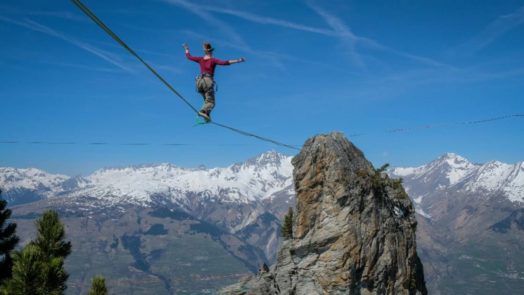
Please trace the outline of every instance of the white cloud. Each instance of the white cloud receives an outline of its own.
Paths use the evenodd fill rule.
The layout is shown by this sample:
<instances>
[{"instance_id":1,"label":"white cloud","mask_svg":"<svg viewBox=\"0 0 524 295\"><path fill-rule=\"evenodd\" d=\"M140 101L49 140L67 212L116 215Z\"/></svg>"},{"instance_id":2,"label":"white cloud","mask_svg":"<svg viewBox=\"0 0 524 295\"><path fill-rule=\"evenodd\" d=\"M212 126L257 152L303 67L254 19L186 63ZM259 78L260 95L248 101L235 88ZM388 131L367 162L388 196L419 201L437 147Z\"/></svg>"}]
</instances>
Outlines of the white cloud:
<instances>
[{"instance_id":1,"label":"white cloud","mask_svg":"<svg viewBox=\"0 0 524 295\"><path fill-rule=\"evenodd\" d=\"M351 58L357 65L361 67L365 67L365 64L363 60L360 56L356 49L356 44L359 38L354 34L348 26L346 26L342 20L329 13L315 4L311 1L307 1L308 6L324 19L327 24L334 30L344 43L349 50Z\"/></svg>"},{"instance_id":2,"label":"white cloud","mask_svg":"<svg viewBox=\"0 0 524 295\"><path fill-rule=\"evenodd\" d=\"M0 11L5 15L13 15L17 18L20 18L24 16L39 16L59 18L69 20L81 22L87 22L87 19L81 15L67 11L43 11L29 10L17 8L9 6L0 5Z\"/></svg>"},{"instance_id":3,"label":"white cloud","mask_svg":"<svg viewBox=\"0 0 524 295\"><path fill-rule=\"evenodd\" d=\"M99 48L93 46L89 44L65 35L61 33L35 21L29 19L25 19L22 21L11 19L6 17L0 16L0 20L9 23L37 32L38 32L60 39L74 45L79 48L92 54L102 59L127 72L132 72L129 68L120 62L116 56Z\"/></svg>"},{"instance_id":4,"label":"white cloud","mask_svg":"<svg viewBox=\"0 0 524 295\"><path fill-rule=\"evenodd\" d=\"M39 63L44 64L61 67L75 68L85 70L101 72L114 73L122 72L120 71L122 70L113 68L105 67L99 67L82 64L74 63L61 62L51 61L39 61Z\"/></svg>"},{"instance_id":5,"label":"white cloud","mask_svg":"<svg viewBox=\"0 0 524 295\"><path fill-rule=\"evenodd\" d=\"M198 16L218 29L232 41L230 42L235 42L238 46L249 47L240 35L230 26L224 22L216 18L205 10L200 6L189 2L184 0L166 0L167 2L172 4L177 5L185 9Z\"/></svg>"},{"instance_id":6,"label":"white cloud","mask_svg":"<svg viewBox=\"0 0 524 295\"><path fill-rule=\"evenodd\" d=\"M316 4L312 1L307 1L308 6L321 16L332 29L338 34L335 35L346 42L351 51L352 56L357 63L363 64L363 61L357 51L357 45L368 48L396 55L428 66L439 67L450 67L450 66L426 57L416 55L400 51L384 45L372 39L356 35L341 19L329 13Z\"/></svg>"},{"instance_id":7,"label":"white cloud","mask_svg":"<svg viewBox=\"0 0 524 295\"><path fill-rule=\"evenodd\" d=\"M25 14L35 16L46 16L50 17L61 18L66 20L70 20L80 22L87 22L87 19L81 15L73 13L66 11L29 11Z\"/></svg>"},{"instance_id":8,"label":"white cloud","mask_svg":"<svg viewBox=\"0 0 524 295\"><path fill-rule=\"evenodd\" d=\"M216 7L210 6L204 6L201 8L208 11L231 15L253 22L261 24L266 24L278 26L291 29L314 33L330 36L336 36L337 33L327 29L313 27L295 23L285 20L277 19L269 17L261 16L254 14L246 12L235 10Z\"/></svg>"},{"instance_id":9,"label":"white cloud","mask_svg":"<svg viewBox=\"0 0 524 295\"><path fill-rule=\"evenodd\" d=\"M469 52L474 52L480 50L484 48L492 43L500 37L512 29L520 25L524 24L524 5L513 12L509 14L500 16L489 24L477 35L460 46L459 45L459 50Z\"/></svg>"}]
</instances>

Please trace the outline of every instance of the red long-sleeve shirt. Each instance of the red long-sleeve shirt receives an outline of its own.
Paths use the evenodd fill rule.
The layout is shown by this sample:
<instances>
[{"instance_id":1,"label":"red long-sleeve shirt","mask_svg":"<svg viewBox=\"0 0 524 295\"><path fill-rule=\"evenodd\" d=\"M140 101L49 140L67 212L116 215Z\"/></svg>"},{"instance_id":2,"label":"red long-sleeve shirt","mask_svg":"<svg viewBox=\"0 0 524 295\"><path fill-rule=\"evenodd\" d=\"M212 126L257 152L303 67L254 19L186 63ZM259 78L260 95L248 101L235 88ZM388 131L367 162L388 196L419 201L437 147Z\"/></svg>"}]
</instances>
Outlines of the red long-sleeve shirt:
<instances>
[{"instance_id":1,"label":"red long-sleeve shirt","mask_svg":"<svg viewBox=\"0 0 524 295\"><path fill-rule=\"evenodd\" d=\"M193 56L188 52L187 51L186 56L189 60L191 60L200 64L200 73L202 74L206 73L212 75L213 77L216 65L230 65L230 62L227 60L222 60L215 58L204 59L203 57L197 57Z\"/></svg>"}]
</instances>

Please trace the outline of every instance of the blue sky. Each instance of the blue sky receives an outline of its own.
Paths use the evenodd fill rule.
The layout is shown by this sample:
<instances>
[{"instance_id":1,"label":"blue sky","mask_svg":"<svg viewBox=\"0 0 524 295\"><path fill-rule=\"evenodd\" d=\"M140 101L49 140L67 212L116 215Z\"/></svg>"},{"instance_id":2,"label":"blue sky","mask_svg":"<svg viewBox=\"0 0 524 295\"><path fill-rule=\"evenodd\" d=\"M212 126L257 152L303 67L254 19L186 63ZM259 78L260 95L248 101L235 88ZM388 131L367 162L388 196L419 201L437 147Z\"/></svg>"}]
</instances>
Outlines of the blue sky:
<instances>
[{"instance_id":1,"label":"blue sky","mask_svg":"<svg viewBox=\"0 0 524 295\"><path fill-rule=\"evenodd\" d=\"M444 125L459 122L524 112L524 1L337 1L174 0L116 1L85 0L85 4L196 106L201 106L201 97L194 91L194 78L198 72L197 65L185 59L181 44L187 41L194 55L201 55L201 43L206 39L216 47L215 56L225 59L245 57L247 62L217 69L216 77L219 87L213 118L223 123L291 144L300 145L313 134L337 130L347 134L367 134L350 138L377 166L387 162L395 166L420 165L446 152L456 152L477 163L495 159L508 162L523 161L524 123L523 117L473 125ZM18 141L23 143L0 145L0 166L31 167L72 175L89 173L101 167L167 162L183 166L224 166L272 149L292 155L295 151L270 145L211 125L193 127L195 115L137 61L110 38L68 1L4 0L0 6L0 86L0 141ZM391 129L419 127L429 124L442 127L394 133L384 132ZM27 144L34 141L81 143L73 145ZM121 145L134 142L149 143L145 146ZM85 144L91 142L110 142L100 146ZM165 143L179 143L183 146L166 146Z\"/></svg>"}]
</instances>

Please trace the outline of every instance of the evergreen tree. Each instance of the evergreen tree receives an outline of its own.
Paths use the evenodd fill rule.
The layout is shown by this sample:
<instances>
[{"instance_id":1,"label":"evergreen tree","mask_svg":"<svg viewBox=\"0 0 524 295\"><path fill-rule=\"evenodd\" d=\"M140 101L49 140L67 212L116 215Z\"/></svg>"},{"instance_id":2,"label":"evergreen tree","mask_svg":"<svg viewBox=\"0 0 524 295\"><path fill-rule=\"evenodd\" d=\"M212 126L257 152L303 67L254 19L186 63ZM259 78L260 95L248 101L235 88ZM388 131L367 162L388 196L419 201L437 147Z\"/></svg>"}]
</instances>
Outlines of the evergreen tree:
<instances>
[{"instance_id":1,"label":"evergreen tree","mask_svg":"<svg viewBox=\"0 0 524 295\"><path fill-rule=\"evenodd\" d=\"M1 290L1 294L18 295L63 295L66 288L66 281L69 275L65 272L64 265L64 260L71 252L71 243L64 241L65 232L63 224L60 221L56 212L51 211L47 211L36 221L37 231L37 235L36 239L27 245L22 251L16 252L13 258L12 277L6 281L5 285Z\"/></svg>"},{"instance_id":2,"label":"evergreen tree","mask_svg":"<svg viewBox=\"0 0 524 295\"><path fill-rule=\"evenodd\" d=\"M288 213L284 218L284 221L281 227L281 236L285 238L286 239L288 239L292 238L293 234L292 232L293 220L293 209L290 207L289 206Z\"/></svg>"},{"instance_id":3,"label":"evergreen tree","mask_svg":"<svg viewBox=\"0 0 524 295\"><path fill-rule=\"evenodd\" d=\"M48 258L61 257L66 258L71 252L71 242L67 241L64 241L65 235L65 231L64 226L60 220L57 213L54 211L51 210L44 212L40 219L36 220L37 232L37 237L32 243L38 246Z\"/></svg>"},{"instance_id":4,"label":"evergreen tree","mask_svg":"<svg viewBox=\"0 0 524 295\"><path fill-rule=\"evenodd\" d=\"M37 246L42 252L46 264L45 273L45 279L44 288L47 294L63 294L63 293L67 287L66 282L69 275L66 272L64 268L64 263L65 259L71 252L71 243L68 241L64 241L65 235L64 225L63 225L55 211L47 211L36 221L37 233L37 238L30 244Z\"/></svg>"},{"instance_id":5,"label":"evergreen tree","mask_svg":"<svg viewBox=\"0 0 524 295\"><path fill-rule=\"evenodd\" d=\"M19 238L15 234L16 228L16 224L12 223L6 223L11 215L11 210L6 208L8 202L1 198L1 189L0 191L0 285L7 279L11 277L12 265L12 261L11 252L19 241Z\"/></svg>"},{"instance_id":6,"label":"evergreen tree","mask_svg":"<svg viewBox=\"0 0 524 295\"><path fill-rule=\"evenodd\" d=\"M105 278L102 276L95 276L92 281L92 285L88 295L107 295L108 293L105 283Z\"/></svg>"},{"instance_id":7,"label":"evergreen tree","mask_svg":"<svg viewBox=\"0 0 524 295\"><path fill-rule=\"evenodd\" d=\"M43 252L35 245L28 244L22 251L15 252L13 256L13 263L12 277L8 280L6 282L2 289L2 294L17 295L37 295L44 294L46 261Z\"/></svg>"}]
</instances>

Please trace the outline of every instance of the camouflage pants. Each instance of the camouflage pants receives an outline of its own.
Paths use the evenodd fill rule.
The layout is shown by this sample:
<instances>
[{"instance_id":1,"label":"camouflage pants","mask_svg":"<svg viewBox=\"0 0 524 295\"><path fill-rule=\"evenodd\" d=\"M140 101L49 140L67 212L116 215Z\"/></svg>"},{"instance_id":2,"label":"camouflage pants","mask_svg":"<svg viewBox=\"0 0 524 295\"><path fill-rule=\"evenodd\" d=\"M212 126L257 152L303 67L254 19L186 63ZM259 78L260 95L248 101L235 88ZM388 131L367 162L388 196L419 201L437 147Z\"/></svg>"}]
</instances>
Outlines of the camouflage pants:
<instances>
[{"instance_id":1,"label":"camouflage pants","mask_svg":"<svg viewBox=\"0 0 524 295\"><path fill-rule=\"evenodd\" d=\"M209 115L211 112L215 105L215 98L214 81L211 77L203 76L204 77L199 77L196 82L197 91L203 96L204 102L203 107L202 105L201 111L205 112Z\"/></svg>"}]
</instances>

